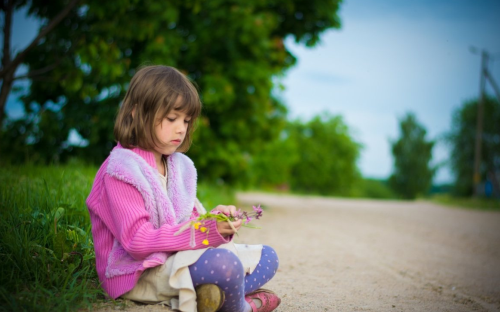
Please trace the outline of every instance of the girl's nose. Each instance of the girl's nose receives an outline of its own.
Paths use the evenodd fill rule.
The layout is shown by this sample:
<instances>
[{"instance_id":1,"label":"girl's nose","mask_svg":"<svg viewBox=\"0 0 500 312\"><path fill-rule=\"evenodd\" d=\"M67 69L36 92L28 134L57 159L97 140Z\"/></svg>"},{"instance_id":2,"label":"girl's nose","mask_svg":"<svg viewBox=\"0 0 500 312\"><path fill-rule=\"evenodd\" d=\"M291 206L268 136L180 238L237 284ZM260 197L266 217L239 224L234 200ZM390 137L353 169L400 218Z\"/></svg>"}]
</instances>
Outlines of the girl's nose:
<instances>
[{"instance_id":1,"label":"girl's nose","mask_svg":"<svg viewBox=\"0 0 500 312\"><path fill-rule=\"evenodd\" d=\"M187 126L188 126L183 120L182 122L177 128L177 132L179 133L183 133L187 131Z\"/></svg>"}]
</instances>

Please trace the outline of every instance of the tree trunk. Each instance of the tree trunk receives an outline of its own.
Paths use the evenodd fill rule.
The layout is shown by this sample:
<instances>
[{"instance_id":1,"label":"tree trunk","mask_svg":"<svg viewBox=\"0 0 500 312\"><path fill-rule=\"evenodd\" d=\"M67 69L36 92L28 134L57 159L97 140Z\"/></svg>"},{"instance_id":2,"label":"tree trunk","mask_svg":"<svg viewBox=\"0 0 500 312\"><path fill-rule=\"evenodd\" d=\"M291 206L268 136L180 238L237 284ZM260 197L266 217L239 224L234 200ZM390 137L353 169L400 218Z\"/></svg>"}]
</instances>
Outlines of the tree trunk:
<instances>
[{"instance_id":1,"label":"tree trunk","mask_svg":"<svg viewBox=\"0 0 500 312\"><path fill-rule=\"evenodd\" d=\"M3 78L2 85L0 91L0 126L3 125L3 122L6 116L5 115L5 111L7 100L11 90L14 79L14 72L10 71L12 72L6 73L6 74Z\"/></svg>"},{"instance_id":2,"label":"tree trunk","mask_svg":"<svg viewBox=\"0 0 500 312\"><path fill-rule=\"evenodd\" d=\"M5 9L3 33L4 38L3 43L3 54L1 62L2 64L2 69L5 69L11 62L10 48L11 38L12 17L14 5L13 0L10 0L5 3L4 11ZM15 69L14 68L14 72L11 70L5 73L2 77L2 86L0 92L0 128L3 124L3 121L5 117L5 108L8 96L10 92L12 86Z\"/></svg>"}]
</instances>

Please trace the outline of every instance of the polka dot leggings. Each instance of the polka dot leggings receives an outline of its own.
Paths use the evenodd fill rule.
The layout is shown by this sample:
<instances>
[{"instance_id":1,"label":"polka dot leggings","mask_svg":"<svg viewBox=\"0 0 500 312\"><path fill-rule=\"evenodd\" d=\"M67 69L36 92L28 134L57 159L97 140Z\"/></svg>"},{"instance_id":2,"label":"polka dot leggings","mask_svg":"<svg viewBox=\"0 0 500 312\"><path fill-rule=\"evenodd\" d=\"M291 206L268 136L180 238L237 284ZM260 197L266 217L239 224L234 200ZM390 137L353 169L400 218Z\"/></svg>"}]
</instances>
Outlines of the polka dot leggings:
<instances>
[{"instance_id":1,"label":"polka dot leggings","mask_svg":"<svg viewBox=\"0 0 500 312\"><path fill-rule=\"evenodd\" d=\"M204 284L217 284L225 293L225 301L220 311L225 312L242 312L246 310L248 305L244 299L245 295L261 287L265 284L275 275L278 268L279 262L276 252L271 247L264 245L262 251L261 258L255 270L250 274L245 275L242 264L238 257L230 251L225 249L209 249L193 264L189 268L193 283L195 287Z\"/></svg>"}]
</instances>

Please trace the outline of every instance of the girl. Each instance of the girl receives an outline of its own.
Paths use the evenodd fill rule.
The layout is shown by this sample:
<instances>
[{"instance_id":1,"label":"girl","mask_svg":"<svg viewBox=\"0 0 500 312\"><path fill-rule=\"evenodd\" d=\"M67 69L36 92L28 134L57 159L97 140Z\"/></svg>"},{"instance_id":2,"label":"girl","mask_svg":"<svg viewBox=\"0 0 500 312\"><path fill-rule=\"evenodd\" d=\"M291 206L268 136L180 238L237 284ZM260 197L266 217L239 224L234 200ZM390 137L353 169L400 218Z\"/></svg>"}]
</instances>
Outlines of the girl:
<instances>
[{"instance_id":1,"label":"girl","mask_svg":"<svg viewBox=\"0 0 500 312\"><path fill-rule=\"evenodd\" d=\"M206 232L179 231L187 222L191 222L206 211L196 198L196 170L191 160L181 152L186 152L190 144L193 125L201 110L201 105L197 91L187 78L176 69L164 66L149 66L139 70L132 79L116 119L114 134L118 143L98 171L90 194L86 202L91 218L98 275L104 289L111 298L123 298L148 303L165 303L180 311L254 311L265 312L274 310L281 301L273 292L259 288L275 275L278 265L277 255L271 247L260 245L240 245L232 243L233 234L243 225L241 220L229 222L205 221ZM219 205L211 212L232 215L237 211L234 206ZM208 248L202 243L206 238L209 243Z\"/></svg>"}]
</instances>

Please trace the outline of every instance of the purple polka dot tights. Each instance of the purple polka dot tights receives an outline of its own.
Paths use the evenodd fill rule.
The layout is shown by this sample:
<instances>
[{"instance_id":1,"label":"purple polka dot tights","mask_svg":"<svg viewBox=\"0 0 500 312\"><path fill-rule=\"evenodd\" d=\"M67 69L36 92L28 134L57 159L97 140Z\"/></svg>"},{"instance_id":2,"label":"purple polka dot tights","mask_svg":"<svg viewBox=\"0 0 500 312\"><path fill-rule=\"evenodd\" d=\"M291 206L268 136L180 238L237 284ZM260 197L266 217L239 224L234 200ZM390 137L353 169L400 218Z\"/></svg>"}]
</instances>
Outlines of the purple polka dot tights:
<instances>
[{"instance_id":1,"label":"purple polka dot tights","mask_svg":"<svg viewBox=\"0 0 500 312\"><path fill-rule=\"evenodd\" d=\"M278 268L279 262L276 252L271 247L264 245L262 251L261 258L255 270L250 274L245 275L242 264L237 256L229 250L216 248L217 249L209 249L193 264L189 268L194 287L204 284L217 284L225 293L225 301L220 311L225 312L230 312L245 311L248 305L244 299L245 295L261 287L265 284L275 275Z\"/></svg>"}]
</instances>

